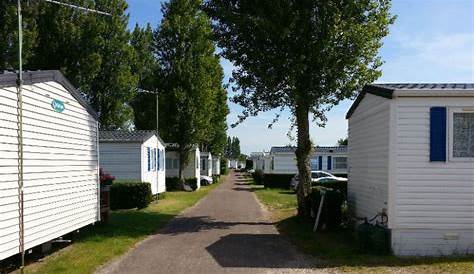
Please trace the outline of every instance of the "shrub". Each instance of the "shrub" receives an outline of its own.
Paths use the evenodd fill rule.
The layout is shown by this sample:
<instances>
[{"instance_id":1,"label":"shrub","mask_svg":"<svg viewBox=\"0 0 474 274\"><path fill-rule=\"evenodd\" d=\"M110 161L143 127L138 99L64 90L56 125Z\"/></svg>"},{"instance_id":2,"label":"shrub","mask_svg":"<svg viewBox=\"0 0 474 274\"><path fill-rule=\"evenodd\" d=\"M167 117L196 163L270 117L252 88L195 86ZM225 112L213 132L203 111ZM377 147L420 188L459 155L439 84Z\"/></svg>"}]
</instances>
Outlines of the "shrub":
<instances>
[{"instance_id":1,"label":"shrub","mask_svg":"<svg viewBox=\"0 0 474 274\"><path fill-rule=\"evenodd\" d=\"M179 177L167 177L166 180L166 190L169 191L176 191L181 189L181 186Z\"/></svg>"},{"instance_id":2,"label":"shrub","mask_svg":"<svg viewBox=\"0 0 474 274\"><path fill-rule=\"evenodd\" d=\"M283 188L287 189L290 188L291 179L294 177L294 174L264 174L263 177L264 186L268 188Z\"/></svg>"},{"instance_id":3,"label":"shrub","mask_svg":"<svg viewBox=\"0 0 474 274\"><path fill-rule=\"evenodd\" d=\"M325 225L328 230L333 230L339 228L341 224L342 220L342 205L344 201L344 197L342 193L338 190L322 187L312 187L310 195L308 197L311 208L315 218L319 208L323 189L325 192L325 196L323 205L319 221L319 228Z\"/></svg>"},{"instance_id":4,"label":"shrub","mask_svg":"<svg viewBox=\"0 0 474 274\"><path fill-rule=\"evenodd\" d=\"M334 181L330 181L328 182L324 182L312 183L313 188L314 187L319 187L317 186L328 188L335 190L339 190L344 196L345 199L347 196L347 182Z\"/></svg>"},{"instance_id":5,"label":"shrub","mask_svg":"<svg viewBox=\"0 0 474 274\"><path fill-rule=\"evenodd\" d=\"M213 182L214 184L219 183L220 179L220 175L214 175L212 176Z\"/></svg>"},{"instance_id":6,"label":"shrub","mask_svg":"<svg viewBox=\"0 0 474 274\"><path fill-rule=\"evenodd\" d=\"M255 184L260 185L262 185L264 180L264 175L262 170L255 170L255 171L252 175L253 179L255 183Z\"/></svg>"},{"instance_id":7,"label":"shrub","mask_svg":"<svg viewBox=\"0 0 474 274\"><path fill-rule=\"evenodd\" d=\"M140 209L148 206L152 200L151 184L138 181L123 181L112 184L110 194L110 205L112 210L119 209L127 209L136 208Z\"/></svg>"},{"instance_id":8,"label":"shrub","mask_svg":"<svg viewBox=\"0 0 474 274\"><path fill-rule=\"evenodd\" d=\"M356 231L357 239L358 244L361 250L368 253L377 254L386 254L390 253L390 233L388 229L382 226L378 225L373 225L367 222L364 222L358 226Z\"/></svg>"},{"instance_id":9,"label":"shrub","mask_svg":"<svg viewBox=\"0 0 474 274\"><path fill-rule=\"evenodd\" d=\"M189 178L185 179L185 184L189 186L194 190L196 190L198 185L197 178Z\"/></svg>"}]
</instances>

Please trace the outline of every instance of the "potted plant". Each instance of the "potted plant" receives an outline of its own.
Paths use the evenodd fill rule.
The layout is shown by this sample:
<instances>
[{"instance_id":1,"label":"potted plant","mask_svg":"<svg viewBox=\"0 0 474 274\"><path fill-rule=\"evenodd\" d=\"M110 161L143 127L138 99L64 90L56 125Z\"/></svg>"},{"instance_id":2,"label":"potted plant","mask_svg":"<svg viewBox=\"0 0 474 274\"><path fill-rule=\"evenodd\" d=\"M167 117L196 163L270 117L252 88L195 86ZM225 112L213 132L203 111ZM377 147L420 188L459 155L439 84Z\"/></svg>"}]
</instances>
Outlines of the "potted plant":
<instances>
[{"instance_id":1,"label":"potted plant","mask_svg":"<svg viewBox=\"0 0 474 274\"><path fill-rule=\"evenodd\" d=\"M106 172L101 168L99 169L100 181L100 203L101 221L106 222L108 221L108 219L110 208L110 187L115 179L115 177Z\"/></svg>"}]
</instances>

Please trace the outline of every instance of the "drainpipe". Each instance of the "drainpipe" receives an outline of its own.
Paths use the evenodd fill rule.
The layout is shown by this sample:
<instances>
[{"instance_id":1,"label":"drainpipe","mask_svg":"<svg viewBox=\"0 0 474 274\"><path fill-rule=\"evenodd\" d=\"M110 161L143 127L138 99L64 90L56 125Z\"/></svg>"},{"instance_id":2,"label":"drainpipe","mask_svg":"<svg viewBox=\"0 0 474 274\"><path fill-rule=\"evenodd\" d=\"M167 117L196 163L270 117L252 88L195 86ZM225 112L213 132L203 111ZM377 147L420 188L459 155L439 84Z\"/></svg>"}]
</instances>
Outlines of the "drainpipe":
<instances>
[{"instance_id":1,"label":"drainpipe","mask_svg":"<svg viewBox=\"0 0 474 274\"><path fill-rule=\"evenodd\" d=\"M17 90L18 88L17 97L17 115L18 147L18 177L19 211L19 250L21 254L21 263L20 270L22 274L24 273L25 257L24 230L24 184L23 171L24 173L23 164L23 124L22 120L23 116L23 103L22 92L23 86L22 63L22 25L21 2L20 0L17 0L18 31L18 56L19 68L17 76Z\"/></svg>"}]
</instances>

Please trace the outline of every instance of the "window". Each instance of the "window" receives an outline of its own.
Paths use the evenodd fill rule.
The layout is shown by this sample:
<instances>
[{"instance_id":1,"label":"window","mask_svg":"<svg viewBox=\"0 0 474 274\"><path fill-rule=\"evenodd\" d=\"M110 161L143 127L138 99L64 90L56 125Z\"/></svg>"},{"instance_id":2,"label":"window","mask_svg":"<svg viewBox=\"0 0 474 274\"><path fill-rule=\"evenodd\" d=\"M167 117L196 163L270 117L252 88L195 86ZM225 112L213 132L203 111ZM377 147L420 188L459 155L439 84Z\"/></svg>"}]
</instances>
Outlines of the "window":
<instances>
[{"instance_id":1,"label":"window","mask_svg":"<svg viewBox=\"0 0 474 274\"><path fill-rule=\"evenodd\" d=\"M179 159L173 159L173 169L179 169Z\"/></svg>"},{"instance_id":2,"label":"window","mask_svg":"<svg viewBox=\"0 0 474 274\"><path fill-rule=\"evenodd\" d=\"M309 160L311 161L310 162L311 170L313 170L313 171L318 169L318 160L314 158Z\"/></svg>"},{"instance_id":3,"label":"window","mask_svg":"<svg viewBox=\"0 0 474 274\"><path fill-rule=\"evenodd\" d=\"M334 169L347 169L347 157L334 157L334 161L333 165Z\"/></svg>"},{"instance_id":4,"label":"window","mask_svg":"<svg viewBox=\"0 0 474 274\"><path fill-rule=\"evenodd\" d=\"M474 112L453 112L452 117L452 158L474 158Z\"/></svg>"},{"instance_id":5,"label":"window","mask_svg":"<svg viewBox=\"0 0 474 274\"><path fill-rule=\"evenodd\" d=\"M166 158L166 167L172 169L173 168L172 159Z\"/></svg>"},{"instance_id":6,"label":"window","mask_svg":"<svg viewBox=\"0 0 474 274\"><path fill-rule=\"evenodd\" d=\"M202 158L204 159L201 159L201 170L205 171L206 169L205 164L206 166L206 159Z\"/></svg>"}]
</instances>

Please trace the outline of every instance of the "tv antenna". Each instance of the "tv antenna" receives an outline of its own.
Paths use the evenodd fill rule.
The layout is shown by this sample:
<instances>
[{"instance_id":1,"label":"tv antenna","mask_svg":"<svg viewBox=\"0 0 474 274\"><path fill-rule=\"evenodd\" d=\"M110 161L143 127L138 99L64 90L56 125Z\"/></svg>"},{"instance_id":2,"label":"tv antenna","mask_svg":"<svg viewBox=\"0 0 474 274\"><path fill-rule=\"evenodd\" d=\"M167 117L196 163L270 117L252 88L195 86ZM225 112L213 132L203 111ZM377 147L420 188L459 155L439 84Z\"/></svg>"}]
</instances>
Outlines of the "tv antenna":
<instances>
[{"instance_id":1,"label":"tv antenna","mask_svg":"<svg viewBox=\"0 0 474 274\"><path fill-rule=\"evenodd\" d=\"M17 0L18 33L18 67L19 65L17 76L17 111L18 149L18 178L19 200L19 247L21 255L21 263L20 270L21 274L24 274L25 258L24 229L24 180L23 173L24 175L23 154L23 80L22 48L23 40L23 36L21 0ZM111 14L106 12L63 2L54 0L38 0L49 3L67 7L89 13L94 13L107 16L112 16Z\"/></svg>"}]
</instances>

